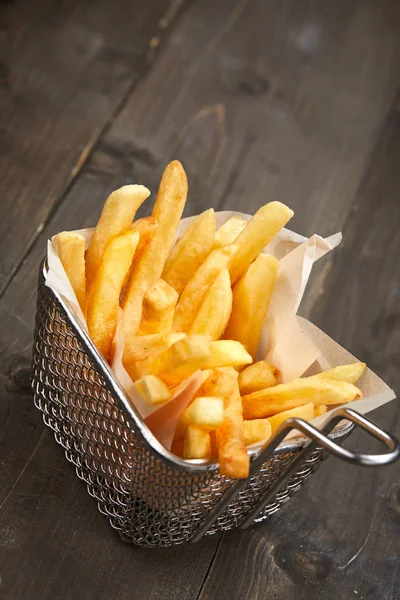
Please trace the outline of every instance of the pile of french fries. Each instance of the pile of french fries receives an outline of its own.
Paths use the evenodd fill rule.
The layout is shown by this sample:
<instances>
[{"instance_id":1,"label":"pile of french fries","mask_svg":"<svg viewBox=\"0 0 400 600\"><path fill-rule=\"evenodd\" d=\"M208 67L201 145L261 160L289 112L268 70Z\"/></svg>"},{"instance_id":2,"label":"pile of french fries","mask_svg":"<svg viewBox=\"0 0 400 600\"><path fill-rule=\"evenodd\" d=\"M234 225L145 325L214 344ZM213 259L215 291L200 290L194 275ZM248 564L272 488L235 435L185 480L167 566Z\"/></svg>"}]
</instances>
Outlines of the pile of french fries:
<instances>
[{"instance_id":1,"label":"pile of french fries","mask_svg":"<svg viewBox=\"0 0 400 600\"><path fill-rule=\"evenodd\" d=\"M287 223L294 213L280 202L271 202L260 208L248 222L234 215L217 230L214 211L210 208L195 218L181 237L174 243L187 197L187 179L182 165L174 160L164 171L151 216L135 220L135 213L151 193L142 185L129 185L116 190L107 199L87 250L84 237L76 232L61 232L53 241L86 320L90 336L105 360L111 363L114 350L113 342L121 308L124 345L123 364L143 399L152 406L160 406L169 401L178 385L199 370L204 371L204 383L180 417L172 447L173 452L186 459L215 458L219 460L221 474L234 478L246 478L249 474L249 457L247 446L267 440L288 417L310 420L334 406L361 398L361 391L354 385L364 372L364 363L340 366L317 375L280 384L280 370L262 360L256 362L257 350L279 269L279 262L272 256L262 253L265 247Z\"/></svg>"}]
</instances>

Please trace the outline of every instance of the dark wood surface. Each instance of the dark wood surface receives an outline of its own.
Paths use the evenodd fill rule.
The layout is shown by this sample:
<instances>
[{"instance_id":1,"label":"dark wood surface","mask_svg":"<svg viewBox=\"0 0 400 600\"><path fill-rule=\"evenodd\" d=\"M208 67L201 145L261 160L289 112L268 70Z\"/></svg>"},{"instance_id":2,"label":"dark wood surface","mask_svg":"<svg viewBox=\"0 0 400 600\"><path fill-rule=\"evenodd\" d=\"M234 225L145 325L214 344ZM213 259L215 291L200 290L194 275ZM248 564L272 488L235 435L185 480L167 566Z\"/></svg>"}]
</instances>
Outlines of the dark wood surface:
<instances>
[{"instance_id":1,"label":"dark wood surface","mask_svg":"<svg viewBox=\"0 0 400 600\"><path fill-rule=\"evenodd\" d=\"M356 598L388 600L400 597L400 471L397 465L380 470L361 470L330 458L289 504L267 524L167 550L143 550L123 544L101 515L33 407L29 379L38 264L44 253L46 239L55 232L94 224L107 193L121 184L137 180L155 190L162 168L172 157L181 159L189 175L190 191L187 214L194 214L207 207L240 209L251 212L271 198L287 202L296 212L292 227L303 234L344 232L344 244L316 270L301 311L399 390L400 294L400 98L398 94L400 54L400 6L396 0L319 0L163 1L138 2L18 0L0 4L0 459L0 597L9 600L139 598L322 600ZM400 435L396 401L372 414L379 424ZM355 433L346 444L369 451L373 446L368 439Z\"/></svg>"}]
</instances>

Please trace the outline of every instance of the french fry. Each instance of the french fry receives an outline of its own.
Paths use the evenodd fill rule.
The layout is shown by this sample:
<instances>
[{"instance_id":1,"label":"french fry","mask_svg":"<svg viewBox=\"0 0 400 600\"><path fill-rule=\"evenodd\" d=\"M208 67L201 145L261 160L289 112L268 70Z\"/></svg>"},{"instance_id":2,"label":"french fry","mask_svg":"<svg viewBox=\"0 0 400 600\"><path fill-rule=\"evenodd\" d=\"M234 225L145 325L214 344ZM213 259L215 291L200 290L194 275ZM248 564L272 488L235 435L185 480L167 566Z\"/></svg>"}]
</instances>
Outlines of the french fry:
<instances>
[{"instance_id":1,"label":"french fry","mask_svg":"<svg viewBox=\"0 0 400 600\"><path fill-rule=\"evenodd\" d=\"M62 232L56 235L53 242L57 251L59 257L73 289L77 298L80 307L84 315L86 315L86 287L85 264L85 239L81 234L74 232Z\"/></svg>"},{"instance_id":2,"label":"french fry","mask_svg":"<svg viewBox=\"0 0 400 600\"><path fill-rule=\"evenodd\" d=\"M271 427L270 423L268 419L255 419L244 421L244 439L246 446L257 443L263 441L267 439L271 436Z\"/></svg>"},{"instance_id":3,"label":"french fry","mask_svg":"<svg viewBox=\"0 0 400 600\"><path fill-rule=\"evenodd\" d=\"M367 364L359 362L359 363L348 364L339 366L336 367L323 372L316 375L313 377L320 379L331 379L343 381L354 384L360 379L364 372Z\"/></svg>"},{"instance_id":4,"label":"french fry","mask_svg":"<svg viewBox=\"0 0 400 600\"><path fill-rule=\"evenodd\" d=\"M184 338L186 334L175 332L168 332L166 333L154 334L143 336L138 336L128 335L125 339L125 343L123 357L123 363L128 364L137 361L141 361L158 352L165 351L176 342Z\"/></svg>"},{"instance_id":5,"label":"french fry","mask_svg":"<svg viewBox=\"0 0 400 600\"><path fill-rule=\"evenodd\" d=\"M148 375L135 382L135 386L137 390L148 404L155 405L163 404L171 398L171 393L167 386L157 377L154 375Z\"/></svg>"},{"instance_id":6,"label":"french fry","mask_svg":"<svg viewBox=\"0 0 400 600\"><path fill-rule=\"evenodd\" d=\"M352 384L345 382L333 380L321 380L310 377L306 379L298 379L290 383L282 384L249 394L242 397L244 419L250 419L268 417L280 412L298 407L311 402L317 405L321 404L325 405L340 404L346 403L362 397L361 391Z\"/></svg>"},{"instance_id":7,"label":"french fry","mask_svg":"<svg viewBox=\"0 0 400 600\"><path fill-rule=\"evenodd\" d=\"M233 303L231 315L223 337L228 339L239 340L255 360L262 330L274 288L279 265L278 260L269 255L260 254L250 266L244 275L237 282L233 289Z\"/></svg>"},{"instance_id":8,"label":"french fry","mask_svg":"<svg viewBox=\"0 0 400 600\"><path fill-rule=\"evenodd\" d=\"M276 235L281 230L294 214L292 210L285 205L279 202L272 202L260 208L250 220L242 232L234 242L240 247L230 268L231 281L233 285L243 275L250 265L261 253L263 249Z\"/></svg>"},{"instance_id":9,"label":"french fry","mask_svg":"<svg viewBox=\"0 0 400 600\"><path fill-rule=\"evenodd\" d=\"M283 411L273 416L268 418L271 428L271 435L273 435L283 422L290 418L298 418L302 419L306 421L310 421L315 417L314 411L314 407L313 403L310 403L291 409Z\"/></svg>"},{"instance_id":10,"label":"french fry","mask_svg":"<svg viewBox=\"0 0 400 600\"><path fill-rule=\"evenodd\" d=\"M88 297L90 297L93 284L104 252L109 242L114 238L129 229L137 210L150 194L150 191L145 187L141 185L128 185L115 190L107 199L92 237L86 255L86 277Z\"/></svg>"},{"instance_id":11,"label":"french fry","mask_svg":"<svg viewBox=\"0 0 400 600\"><path fill-rule=\"evenodd\" d=\"M144 335L154 333L159 333L171 331L175 308L178 298L178 294L174 288L161 278L154 285L150 287L145 294L143 299L142 314L142 318L138 334Z\"/></svg>"},{"instance_id":12,"label":"french fry","mask_svg":"<svg viewBox=\"0 0 400 600\"><path fill-rule=\"evenodd\" d=\"M184 207L187 195L187 179L183 168L179 161L173 161L168 165L163 174L160 184L152 215L158 221L158 226L154 235L145 248L141 257L134 265L122 303L124 312L123 317L123 331L126 336L130 330L134 335L137 331L142 317L142 303L145 292L160 278L170 251Z\"/></svg>"},{"instance_id":13,"label":"french fry","mask_svg":"<svg viewBox=\"0 0 400 600\"><path fill-rule=\"evenodd\" d=\"M316 417L326 413L328 411L328 407L325 405L314 405L314 417Z\"/></svg>"},{"instance_id":14,"label":"french fry","mask_svg":"<svg viewBox=\"0 0 400 600\"><path fill-rule=\"evenodd\" d=\"M247 221L237 216L233 216L227 221L216 231L214 239L214 248L221 248L227 245L234 243L238 236L243 230L247 226Z\"/></svg>"},{"instance_id":15,"label":"french fry","mask_svg":"<svg viewBox=\"0 0 400 600\"><path fill-rule=\"evenodd\" d=\"M202 334L207 335L213 340L218 340L224 332L230 317L232 309L232 291L228 269L223 269L219 274L207 292L196 316L195 316L189 331L190 334Z\"/></svg>"},{"instance_id":16,"label":"french fry","mask_svg":"<svg viewBox=\"0 0 400 600\"><path fill-rule=\"evenodd\" d=\"M213 209L208 209L193 220L182 237L178 240L169 257L166 263L163 271L162 278L167 282L180 294L194 273L207 257L213 248L215 229L215 214Z\"/></svg>"},{"instance_id":17,"label":"french fry","mask_svg":"<svg viewBox=\"0 0 400 600\"><path fill-rule=\"evenodd\" d=\"M228 366L237 367L241 367L252 362L252 358L240 342L232 340L218 340L212 342L210 346L211 356L209 363L207 364L207 368L228 367Z\"/></svg>"},{"instance_id":18,"label":"french fry","mask_svg":"<svg viewBox=\"0 0 400 600\"><path fill-rule=\"evenodd\" d=\"M178 302L175 312L173 324L173 330L187 332L190 330L193 321L199 310L208 290L222 270L228 268L234 256L238 249L236 245L230 245L212 252L206 259L189 280L182 293Z\"/></svg>"},{"instance_id":19,"label":"french fry","mask_svg":"<svg viewBox=\"0 0 400 600\"><path fill-rule=\"evenodd\" d=\"M211 444L210 435L203 429L195 425L189 425L186 431L183 448L183 457L186 459L198 459L211 457Z\"/></svg>"},{"instance_id":20,"label":"french fry","mask_svg":"<svg viewBox=\"0 0 400 600\"><path fill-rule=\"evenodd\" d=\"M199 396L193 400L183 412L180 417L175 434L175 438L179 439L183 437L188 426L192 424L202 428L206 431L210 431L215 429L221 425L223 421L224 411L223 399L215 397L205 397Z\"/></svg>"},{"instance_id":21,"label":"french fry","mask_svg":"<svg viewBox=\"0 0 400 600\"><path fill-rule=\"evenodd\" d=\"M137 220L132 223L132 229L138 231L140 237L138 245L136 250L135 257L135 262L137 262L141 257L146 247L154 235L158 227L158 221L154 216L150 215L150 216L143 217Z\"/></svg>"},{"instance_id":22,"label":"french fry","mask_svg":"<svg viewBox=\"0 0 400 600\"><path fill-rule=\"evenodd\" d=\"M241 395L245 395L270 387L277 385L280 377L280 370L277 368L263 360L252 364L242 370L239 374L238 382Z\"/></svg>"},{"instance_id":23,"label":"french fry","mask_svg":"<svg viewBox=\"0 0 400 600\"><path fill-rule=\"evenodd\" d=\"M222 425L217 429L218 457L220 465L220 474L233 478L244 478L248 477L250 464L249 457L244 442L244 426L242 412L242 405L237 380L238 374L232 367L215 369L212 374L203 384L202 389L208 395L222 398L224 403L224 416Z\"/></svg>"},{"instance_id":24,"label":"french fry","mask_svg":"<svg viewBox=\"0 0 400 600\"><path fill-rule=\"evenodd\" d=\"M90 336L100 352L106 360L110 360L112 343L116 328L118 319L119 300L123 281L132 261L139 238L139 234L129 229L127 232L115 238L107 245L97 271L87 309L87 323Z\"/></svg>"}]
</instances>

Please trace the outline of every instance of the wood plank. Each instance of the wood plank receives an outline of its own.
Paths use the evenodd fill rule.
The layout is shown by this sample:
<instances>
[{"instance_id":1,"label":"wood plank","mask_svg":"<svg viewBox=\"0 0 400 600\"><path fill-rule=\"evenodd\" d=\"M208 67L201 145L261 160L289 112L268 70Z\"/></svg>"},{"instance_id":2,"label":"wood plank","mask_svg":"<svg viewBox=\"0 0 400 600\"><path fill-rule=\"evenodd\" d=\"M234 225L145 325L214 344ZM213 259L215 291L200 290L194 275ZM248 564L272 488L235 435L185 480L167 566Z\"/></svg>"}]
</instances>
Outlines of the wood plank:
<instances>
[{"instance_id":1,"label":"wood plank","mask_svg":"<svg viewBox=\"0 0 400 600\"><path fill-rule=\"evenodd\" d=\"M398 541L400 517L400 464L376 470L356 468L331 458L289 504L270 522L242 533L237 532L224 536L206 582L199 598L268 598L272 600L330 600L334 597L388 600L398 594L399 569ZM399 299L400 281L400 235L398 229L400 218L400 176L398 166L400 151L400 96L397 97L351 210L351 214L344 229L345 238L341 249L336 252L323 294L311 315L312 319L373 369L397 390L400 386L399 363L400 317ZM400 435L400 417L396 401L372 413L371 418L392 433ZM380 452L382 448L362 434L354 433L344 445L368 452Z\"/></svg>"},{"instance_id":2,"label":"wood plank","mask_svg":"<svg viewBox=\"0 0 400 600\"><path fill-rule=\"evenodd\" d=\"M183 3L179 0L151 0L145 3L137 2L116 3L110 15L110 3L106 0L52 2L48 0L22 1L3 5L0 44L3 76L0 97L0 192L2 213L8 216L0 220L0 294L57 202L76 176L105 126L135 82L140 78L154 53L155 39L159 43L167 30L174 13L174 9Z\"/></svg>"}]
</instances>

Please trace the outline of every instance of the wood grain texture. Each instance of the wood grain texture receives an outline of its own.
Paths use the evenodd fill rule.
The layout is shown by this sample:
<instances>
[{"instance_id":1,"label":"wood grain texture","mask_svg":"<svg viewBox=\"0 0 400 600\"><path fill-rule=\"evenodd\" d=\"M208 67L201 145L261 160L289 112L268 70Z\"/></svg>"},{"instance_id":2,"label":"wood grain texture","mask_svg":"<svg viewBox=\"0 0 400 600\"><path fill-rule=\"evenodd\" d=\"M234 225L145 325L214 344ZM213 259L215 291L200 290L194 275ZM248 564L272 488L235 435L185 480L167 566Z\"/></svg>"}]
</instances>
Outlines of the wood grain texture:
<instances>
[{"instance_id":1,"label":"wood grain texture","mask_svg":"<svg viewBox=\"0 0 400 600\"><path fill-rule=\"evenodd\" d=\"M23 0L1 5L0 61L3 66L0 75L0 193L2 214L7 213L7 219L0 219L0 294L55 205L79 171L108 121L118 108L127 93L143 72L166 31L173 16L173 7L183 3L176 0L151 0L147 2L117 2L112 6L108 0L92 1L66 0L62 2Z\"/></svg>"}]
</instances>

